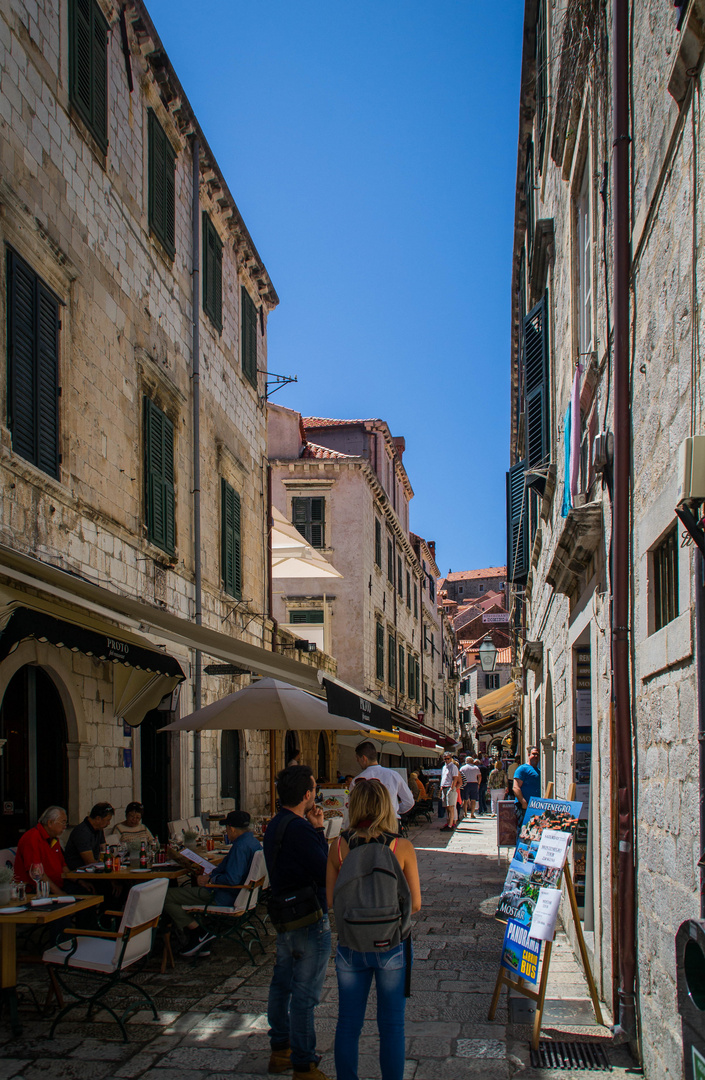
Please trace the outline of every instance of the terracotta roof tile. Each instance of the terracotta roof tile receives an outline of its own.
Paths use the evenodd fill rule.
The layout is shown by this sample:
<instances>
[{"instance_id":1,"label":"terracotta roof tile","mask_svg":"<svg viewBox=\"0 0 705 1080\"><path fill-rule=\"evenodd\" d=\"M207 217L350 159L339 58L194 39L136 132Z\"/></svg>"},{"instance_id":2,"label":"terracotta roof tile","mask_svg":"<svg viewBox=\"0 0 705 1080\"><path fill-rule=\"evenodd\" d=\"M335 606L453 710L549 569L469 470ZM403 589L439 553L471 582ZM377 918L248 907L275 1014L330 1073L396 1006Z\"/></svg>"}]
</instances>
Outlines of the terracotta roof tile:
<instances>
[{"instance_id":1,"label":"terracotta roof tile","mask_svg":"<svg viewBox=\"0 0 705 1080\"><path fill-rule=\"evenodd\" d=\"M354 456L326 448L310 442L307 442L304 446L300 456L301 458L310 459L345 459L352 460Z\"/></svg>"},{"instance_id":2,"label":"terracotta roof tile","mask_svg":"<svg viewBox=\"0 0 705 1080\"><path fill-rule=\"evenodd\" d=\"M447 582L482 579L495 577L502 578L506 578L506 566L499 566L480 569L456 572L449 573L443 580Z\"/></svg>"},{"instance_id":3,"label":"terracotta roof tile","mask_svg":"<svg viewBox=\"0 0 705 1080\"><path fill-rule=\"evenodd\" d=\"M308 429L355 425L370 423L383 423L379 418L355 419L343 419L312 417L302 417L303 426Z\"/></svg>"}]
</instances>

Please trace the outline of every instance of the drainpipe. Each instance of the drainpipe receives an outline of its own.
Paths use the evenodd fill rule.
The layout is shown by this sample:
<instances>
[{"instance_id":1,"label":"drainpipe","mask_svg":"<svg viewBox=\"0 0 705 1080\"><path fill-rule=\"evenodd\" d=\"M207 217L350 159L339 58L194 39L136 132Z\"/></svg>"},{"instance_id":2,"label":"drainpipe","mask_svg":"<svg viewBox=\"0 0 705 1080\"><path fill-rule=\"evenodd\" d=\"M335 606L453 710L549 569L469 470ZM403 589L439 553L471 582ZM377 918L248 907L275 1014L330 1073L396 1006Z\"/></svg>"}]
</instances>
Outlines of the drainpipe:
<instances>
[{"instance_id":1,"label":"drainpipe","mask_svg":"<svg viewBox=\"0 0 705 1080\"><path fill-rule=\"evenodd\" d=\"M199 308L200 286L200 206L199 195L200 173L200 143L195 135L192 142L193 171L192 182L192 397L193 413L193 495L194 533L195 620L197 626L202 625L202 572L201 549L200 478L200 312ZM201 812L201 732L194 732L193 764L194 812L197 817ZM196 649L195 656L194 695L194 712L202 707L202 653Z\"/></svg>"},{"instance_id":2,"label":"drainpipe","mask_svg":"<svg viewBox=\"0 0 705 1080\"><path fill-rule=\"evenodd\" d=\"M633 739L630 696L629 597L630 576L629 551L631 448L629 326L630 298L630 248L629 225L630 196L629 115L629 0L613 0L612 67L614 288L614 485L612 555L613 565L612 626L613 660L612 695L615 714L615 744L618 824L617 835L618 930L619 1012L614 1034L634 1044L636 1040L635 974L636 970L635 885L633 802Z\"/></svg>"}]
</instances>

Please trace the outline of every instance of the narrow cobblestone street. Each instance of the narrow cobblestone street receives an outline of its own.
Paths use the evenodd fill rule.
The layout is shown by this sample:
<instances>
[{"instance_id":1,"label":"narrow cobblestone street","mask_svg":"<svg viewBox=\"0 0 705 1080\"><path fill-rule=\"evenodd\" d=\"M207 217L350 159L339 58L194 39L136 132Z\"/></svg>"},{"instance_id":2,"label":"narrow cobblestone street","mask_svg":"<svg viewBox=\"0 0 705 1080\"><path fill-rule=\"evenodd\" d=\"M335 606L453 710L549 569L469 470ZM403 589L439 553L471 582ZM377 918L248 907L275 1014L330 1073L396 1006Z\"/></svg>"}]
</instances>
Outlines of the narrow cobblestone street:
<instances>
[{"instance_id":1,"label":"narrow cobblestone street","mask_svg":"<svg viewBox=\"0 0 705 1080\"><path fill-rule=\"evenodd\" d=\"M493 919L494 903L505 874L505 860L497 862L494 819L486 817L464 822L454 834L440 833L438 820L411 832L418 852L424 903L414 925L415 959L411 998L407 1008L407 1062L405 1076L409 1080L469 1080L476 1077L491 1080L521 1076L523 1080L555 1080L568 1074L561 1070L536 1070L529 1067L529 1025L509 1023L505 993L502 998L495 1023L488 1023L487 1014L496 975L504 928ZM7 1022L0 1023L0 1080L100 1080L144 1078L151 1080L247 1080L267 1074L268 1050L266 1007L273 949L271 937L264 957L258 957L256 967L243 963L236 946L216 946L211 957L189 963L178 958L175 971L160 976L155 958L144 978L159 1004L159 1021L139 1012L129 1024L130 1042L124 1045L115 1026L102 1013L94 1024L79 1020L62 1023L54 1040L47 1040L50 1023L23 1007L24 1037L12 1040ZM559 933L552 960L547 999L570 1003L587 1026L550 1022L543 1030L548 1037L570 1031L572 1039L608 1039L608 1032L591 1024L586 984L564 934ZM334 1077L332 1049L337 1011L337 989L332 959L316 1021L324 1072ZM360 1079L374 1080L380 1076L373 996L360 1045ZM629 1060L625 1051L608 1050L614 1076L628 1076ZM44 989L42 970L35 965L21 968L19 981Z\"/></svg>"}]
</instances>

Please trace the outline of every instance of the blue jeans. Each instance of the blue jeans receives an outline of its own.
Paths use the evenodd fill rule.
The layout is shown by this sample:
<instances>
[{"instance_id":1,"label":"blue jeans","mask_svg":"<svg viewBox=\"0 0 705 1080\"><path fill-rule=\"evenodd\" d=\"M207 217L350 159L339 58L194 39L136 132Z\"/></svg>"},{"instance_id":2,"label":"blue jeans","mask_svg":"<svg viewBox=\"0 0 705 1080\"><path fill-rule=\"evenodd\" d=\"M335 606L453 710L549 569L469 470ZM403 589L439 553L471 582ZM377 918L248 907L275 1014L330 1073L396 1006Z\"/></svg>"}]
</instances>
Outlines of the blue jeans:
<instances>
[{"instance_id":1,"label":"blue jeans","mask_svg":"<svg viewBox=\"0 0 705 1080\"><path fill-rule=\"evenodd\" d=\"M317 922L297 930L278 934L275 965L269 992L268 1004L269 1038L273 1049L291 1048L291 1059L293 1067L306 1066L318 1061L314 1023L314 1010L320 999L331 949L331 933L328 915Z\"/></svg>"},{"instance_id":2,"label":"blue jeans","mask_svg":"<svg viewBox=\"0 0 705 1080\"><path fill-rule=\"evenodd\" d=\"M382 1080L403 1080L405 1057L404 1015L406 1002L405 992L406 970L404 943L385 952L358 952L339 945L336 954L336 966L339 995L339 1006L335 1040L335 1063L337 1080L358 1080L358 1044L364 1021L366 1006L373 975L376 981L377 1003L377 1025L380 1038L380 1061Z\"/></svg>"}]
</instances>

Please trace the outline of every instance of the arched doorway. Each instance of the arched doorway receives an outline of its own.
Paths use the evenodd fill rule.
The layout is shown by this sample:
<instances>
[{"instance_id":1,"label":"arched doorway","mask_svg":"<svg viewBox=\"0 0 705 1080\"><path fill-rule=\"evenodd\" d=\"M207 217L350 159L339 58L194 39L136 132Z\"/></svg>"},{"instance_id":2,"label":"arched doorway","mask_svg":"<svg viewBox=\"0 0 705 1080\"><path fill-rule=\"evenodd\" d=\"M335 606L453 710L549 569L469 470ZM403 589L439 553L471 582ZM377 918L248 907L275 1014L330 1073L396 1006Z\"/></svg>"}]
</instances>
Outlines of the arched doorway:
<instances>
[{"instance_id":1,"label":"arched doorway","mask_svg":"<svg viewBox=\"0 0 705 1080\"><path fill-rule=\"evenodd\" d=\"M299 751L298 739L295 732L290 730L286 732L285 743L285 759L284 764L286 768Z\"/></svg>"},{"instance_id":2,"label":"arched doorway","mask_svg":"<svg viewBox=\"0 0 705 1080\"><path fill-rule=\"evenodd\" d=\"M50 805L68 806L67 764L67 725L65 711L57 688L48 673L40 666L28 664L18 670L8 684L0 710L0 738L7 739L0 762L0 800L3 804L3 812L0 816L0 847L14 846L20 834L35 823L40 813Z\"/></svg>"},{"instance_id":3,"label":"arched doorway","mask_svg":"<svg viewBox=\"0 0 705 1080\"><path fill-rule=\"evenodd\" d=\"M329 779L328 750L325 734L320 732L318 742L318 769L316 778L318 782L328 783Z\"/></svg>"},{"instance_id":4,"label":"arched doorway","mask_svg":"<svg viewBox=\"0 0 705 1080\"><path fill-rule=\"evenodd\" d=\"M241 797L240 766L240 733L236 730L223 730L221 737L221 797L234 800L234 809L241 809L240 801Z\"/></svg>"}]
</instances>

